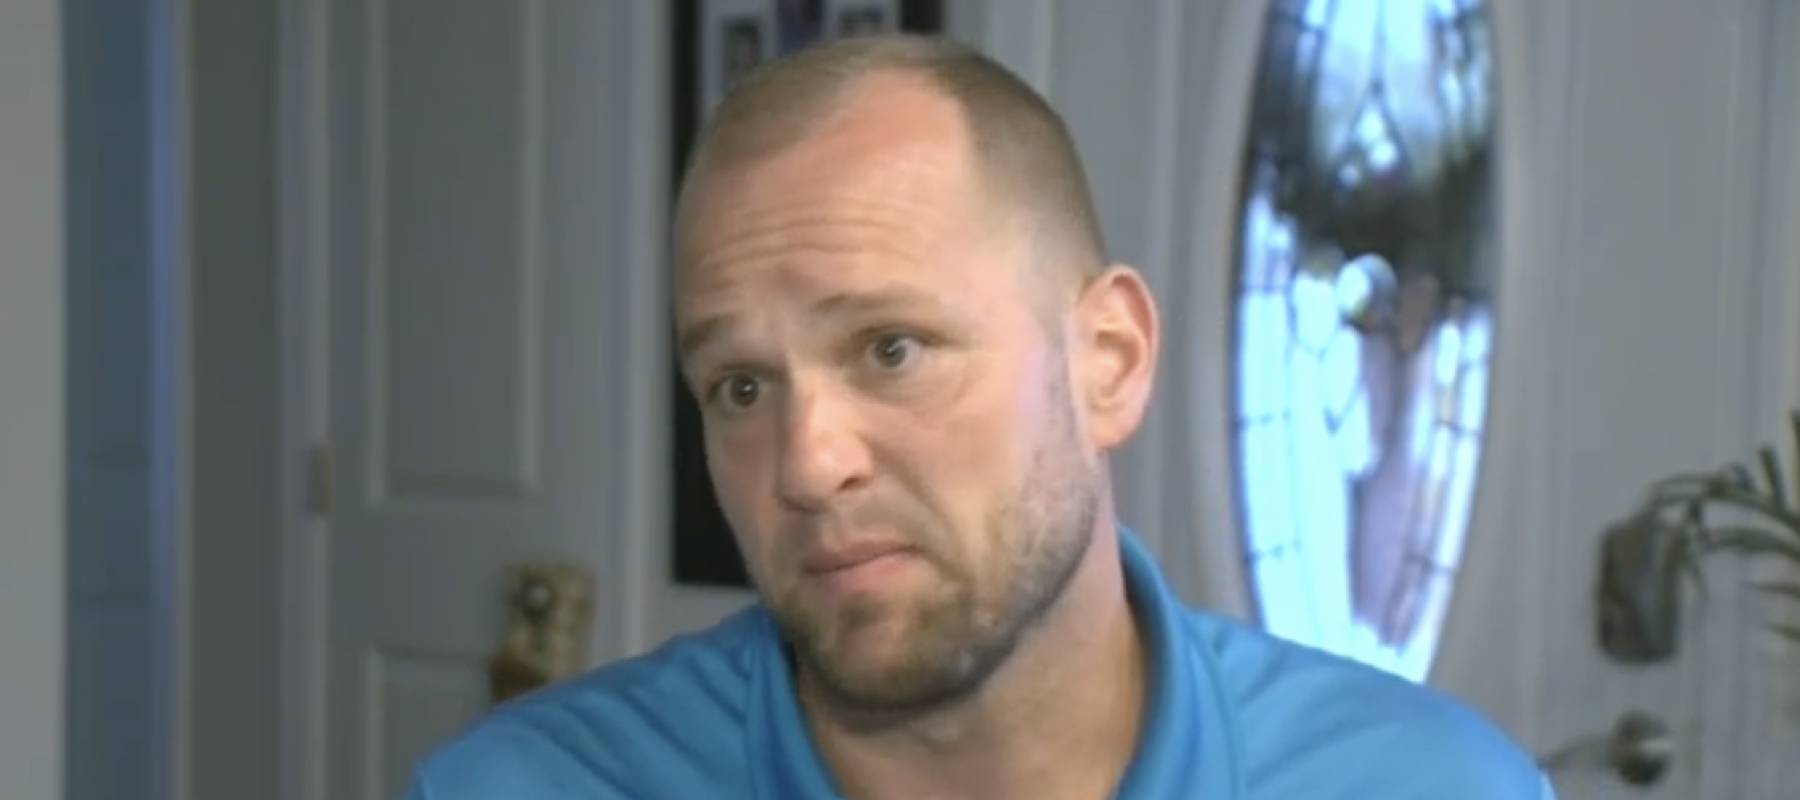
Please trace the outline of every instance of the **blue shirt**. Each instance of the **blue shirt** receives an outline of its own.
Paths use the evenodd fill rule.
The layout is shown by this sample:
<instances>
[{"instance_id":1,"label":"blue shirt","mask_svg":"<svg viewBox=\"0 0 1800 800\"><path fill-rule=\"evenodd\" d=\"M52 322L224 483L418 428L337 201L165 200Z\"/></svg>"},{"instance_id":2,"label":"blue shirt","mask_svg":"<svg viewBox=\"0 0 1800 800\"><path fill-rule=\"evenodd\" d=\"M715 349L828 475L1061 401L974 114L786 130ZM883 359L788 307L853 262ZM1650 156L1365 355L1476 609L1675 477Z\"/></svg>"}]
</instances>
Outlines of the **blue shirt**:
<instances>
[{"instance_id":1,"label":"blue shirt","mask_svg":"<svg viewBox=\"0 0 1800 800\"><path fill-rule=\"evenodd\" d=\"M1533 762L1478 715L1428 688L1186 608L1174 597L1151 557L1127 530L1119 536L1128 591L1150 655L1153 673L1137 751L1116 792L1119 798L1428 798L1550 800L1553 793ZM701 633L678 638L645 656L612 664L503 706L421 764L410 797L414 800L577 798L750 798L780 800L839 796L802 720L778 630L768 611L758 604Z\"/></svg>"}]
</instances>

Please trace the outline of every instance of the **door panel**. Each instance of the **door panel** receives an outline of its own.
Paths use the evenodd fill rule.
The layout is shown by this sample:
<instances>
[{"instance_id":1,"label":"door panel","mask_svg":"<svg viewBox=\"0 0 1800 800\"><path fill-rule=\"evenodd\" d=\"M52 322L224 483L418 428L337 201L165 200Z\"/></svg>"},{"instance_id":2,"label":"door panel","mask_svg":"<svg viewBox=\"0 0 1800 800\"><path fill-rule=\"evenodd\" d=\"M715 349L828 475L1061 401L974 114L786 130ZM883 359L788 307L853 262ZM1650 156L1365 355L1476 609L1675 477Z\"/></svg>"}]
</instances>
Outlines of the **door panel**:
<instances>
[{"instance_id":1,"label":"door panel","mask_svg":"<svg viewBox=\"0 0 1800 800\"><path fill-rule=\"evenodd\" d=\"M633 232L630 176L642 139L618 121L618 109L633 105L633 5L488 0L334 0L327 8L326 57L328 128L329 435L335 460L329 534L324 797L392 797L404 789L416 758L489 707L487 663L500 646L508 566L539 561L570 563L592 571L596 590L591 659L612 659L626 648L624 484L634 462L623 447L629 411L619 386L632 333L628 288L642 251Z\"/></svg>"}]
</instances>

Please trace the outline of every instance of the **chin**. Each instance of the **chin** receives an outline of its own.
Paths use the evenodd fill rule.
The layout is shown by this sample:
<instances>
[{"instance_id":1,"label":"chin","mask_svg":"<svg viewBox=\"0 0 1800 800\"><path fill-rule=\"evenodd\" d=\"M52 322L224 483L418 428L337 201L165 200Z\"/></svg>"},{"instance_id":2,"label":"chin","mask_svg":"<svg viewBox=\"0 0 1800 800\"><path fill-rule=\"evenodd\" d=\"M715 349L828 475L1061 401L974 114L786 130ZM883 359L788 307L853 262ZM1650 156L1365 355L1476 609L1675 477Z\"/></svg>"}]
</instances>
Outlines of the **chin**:
<instances>
[{"instance_id":1,"label":"chin","mask_svg":"<svg viewBox=\"0 0 1800 800\"><path fill-rule=\"evenodd\" d=\"M901 615L838 628L828 640L817 640L802 646L805 665L826 695L844 707L883 713L924 712L975 691L1009 652L1010 638L986 641L973 630L945 631L926 624L915 615Z\"/></svg>"},{"instance_id":2,"label":"chin","mask_svg":"<svg viewBox=\"0 0 1800 800\"><path fill-rule=\"evenodd\" d=\"M838 654L829 663L816 665L816 682L837 705L868 711L889 713L927 710L967 694L979 684L978 676L966 668L973 660L961 657L922 659L904 652L887 652L878 657L868 652Z\"/></svg>"}]
</instances>

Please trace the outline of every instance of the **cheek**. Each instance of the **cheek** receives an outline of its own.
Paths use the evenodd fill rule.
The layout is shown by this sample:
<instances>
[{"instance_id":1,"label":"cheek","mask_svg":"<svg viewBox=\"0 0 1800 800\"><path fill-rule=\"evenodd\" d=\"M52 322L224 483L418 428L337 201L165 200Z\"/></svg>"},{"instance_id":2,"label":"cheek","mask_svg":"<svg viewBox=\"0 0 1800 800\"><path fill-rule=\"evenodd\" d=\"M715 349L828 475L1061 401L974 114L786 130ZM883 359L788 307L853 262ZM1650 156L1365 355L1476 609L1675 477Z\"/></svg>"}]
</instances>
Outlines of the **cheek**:
<instances>
[{"instance_id":1,"label":"cheek","mask_svg":"<svg viewBox=\"0 0 1800 800\"><path fill-rule=\"evenodd\" d=\"M976 380L953 403L888 423L892 460L905 481L941 515L951 541L942 543L971 567L988 561L995 518L1005 516L1017 498L1019 478L1032 450L1028 434L1035 415L1041 413L1040 401L1023 402L1015 386L1030 378L1029 371L1015 366L995 366Z\"/></svg>"},{"instance_id":2,"label":"cheek","mask_svg":"<svg viewBox=\"0 0 1800 800\"><path fill-rule=\"evenodd\" d=\"M768 451L763 442L748 431L737 431L720 435L710 428L705 433L705 459L714 492L728 525L737 539L753 573L760 571L762 562L768 560L764 552L774 526L774 490L770 483L773 467L764 461Z\"/></svg>"}]
</instances>

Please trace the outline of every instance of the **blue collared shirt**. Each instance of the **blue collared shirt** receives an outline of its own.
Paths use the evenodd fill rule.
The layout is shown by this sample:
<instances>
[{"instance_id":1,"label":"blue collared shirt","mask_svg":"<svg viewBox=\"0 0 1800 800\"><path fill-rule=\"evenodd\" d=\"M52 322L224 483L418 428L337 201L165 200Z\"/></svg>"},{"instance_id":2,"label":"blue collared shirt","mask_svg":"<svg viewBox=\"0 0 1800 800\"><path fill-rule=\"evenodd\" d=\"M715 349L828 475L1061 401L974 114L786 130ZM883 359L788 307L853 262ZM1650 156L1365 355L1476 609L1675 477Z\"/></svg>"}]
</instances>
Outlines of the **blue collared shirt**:
<instances>
[{"instance_id":1,"label":"blue collared shirt","mask_svg":"<svg viewBox=\"0 0 1800 800\"><path fill-rule=\"evenodd\" d=\"M1481 717L1428 688L1192 610L1177 601L1150 556L1129 531L1120 531L1122 557L1132 608L1146 639L1153 672L1139 745L1116 793L1119 798L1427 798L1551 800L1552 792L1533 761ZM801 716L778 630L767 611L757 604L706 631L673 640L648 655L604 667L505 705L422 763L410 797L414 800L577 798L750 798L778 800L839 797Z\"/></svg>"}]
</instances>

